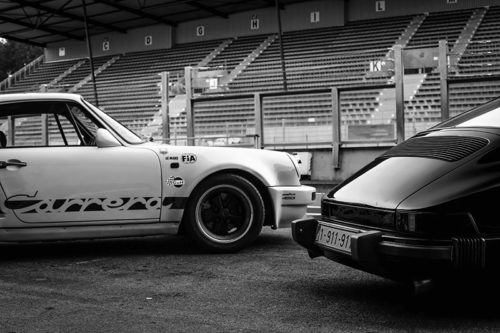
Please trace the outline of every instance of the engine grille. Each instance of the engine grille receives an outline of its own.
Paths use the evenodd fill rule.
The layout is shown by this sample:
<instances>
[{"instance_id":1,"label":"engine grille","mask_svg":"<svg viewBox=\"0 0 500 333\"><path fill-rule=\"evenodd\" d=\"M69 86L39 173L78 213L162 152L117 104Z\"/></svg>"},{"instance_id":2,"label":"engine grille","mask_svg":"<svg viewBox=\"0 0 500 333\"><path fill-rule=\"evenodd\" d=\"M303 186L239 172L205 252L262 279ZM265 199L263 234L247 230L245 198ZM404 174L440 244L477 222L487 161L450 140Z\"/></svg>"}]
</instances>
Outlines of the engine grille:
<instances>
[{"instance_id":1,"label":"engine grille","mask_svg":"<svg viewBox=\"0 0 500 333\"><path fill-rule=\"evenodd\" d=\"M458 161L483 148L489 143L487 139L475 137L449 136L442 136L438 137L418 137L410 139L395 147L386 152L382 157L400 157L404 156L413 157L421 157L437 159L452 162Z\"/></svg>"},{"instance_id":2,"label":"engine grille","mask_svg":"<svg viewBox=\"0 0 500 333\"><path fill-rule=\"evenodd\" d=\"M322 214L324 218L346 222L364 226L368 226L388 230L395 230L395 215L394 211L360 207L349 205L339 204L334 202L322 201Z\"/></svg>"},{"instance_id":3,"label":"engine grille","mask_svg":"<svg viewBox=\"0 0 500 333\"><path fill-rule=\"evenodd\" d=\"M482 238L453 238L453 261L455 268L460 269L477 269L485 267L485 240Z\"/></svg>"}]
</instances>

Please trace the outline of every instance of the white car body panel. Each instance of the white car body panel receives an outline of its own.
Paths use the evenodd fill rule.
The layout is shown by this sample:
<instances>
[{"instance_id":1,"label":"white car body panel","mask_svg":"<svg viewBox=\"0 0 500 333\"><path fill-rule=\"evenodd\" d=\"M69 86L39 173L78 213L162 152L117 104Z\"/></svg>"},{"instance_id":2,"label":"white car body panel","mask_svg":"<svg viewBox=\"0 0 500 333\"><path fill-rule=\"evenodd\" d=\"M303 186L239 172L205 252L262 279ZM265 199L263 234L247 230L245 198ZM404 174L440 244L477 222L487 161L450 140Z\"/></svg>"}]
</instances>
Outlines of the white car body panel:
<instances>
[{"instance_id":1,"label":"white car body panel","mask_svg":"<svg viewBox=\"0 0 500 333\"><path fill-rule=\"evenodd\" d=\"M93 110L83 103L80 95L52 93L0 95L0 107L3 103L33 101L69 101L80 104L83 108L102 121L104 126L116 140L116 146L110 138L102 146L16 147L0 149L0 161L18 160L27 163L24 167L10 166L0 169L0 241L31 241L140 236L178 233L189 197L204 179L218 173L237 173L257 184L263 198L269 206L266 210L269 217L266 221L273 227L287 227L292 220L303 217L314 196L315 188L300 185L298 172L289 155L282 152L243 148L179 146L151 143L129 144L113 129L113 125L99 118L98 110Z\"/></svg>"},{"instance_id":2,"label":"white car body panel","mask_svg":"<svg viewBox=\"0 0 500 333\"><path fill-rule=\"evenodd\" d=\"M164 187L163 198L171 198L169 209L162 210L162 221L179 221L182 214L182 198L187 199L198 184L210 175L220 172L233 172L237 170L253 176L264 184L268 188L275 207L275 227L282 227L287 215L294 215L289 211L293 211L297 214L304 215L308 206L303 203L310 202L314 188L300 185L295 169L286 153L252 149L199 147L193 146L184 147L164 145L147 144L143 147L158 152L162 165ZM292 202L288 200L282 200L281 193L295 194L296 199ZM172 183L176 179L182 180L182 185L176 185ZM172 164L178 164L178 168L172 168ZM177 199L177 205L173 201ZM284 216L278 216L281 212ZM300 213L298 207L301 206Z\"/></svg>"},{"instance_id":3,"label":"white car body panel","mask_svg":"<svg viewBox=\"0 0 500 333\"><path fill-rule=\"evenodd\" d=\"M2 171L1 186L3 191L0 197L8 209L12 209L19 222L38 224L67 222L72 223L116 223L143 221L158 222L160 217L161 197L160 164L156 154L147 150L130 147L99 148L98 147L76 147L24 148L0 149L0 160L4 161L14 159L28 163L25 167L9 167ZM130 159L131 154L135 157Z\"/></svg>"}]
</instances>

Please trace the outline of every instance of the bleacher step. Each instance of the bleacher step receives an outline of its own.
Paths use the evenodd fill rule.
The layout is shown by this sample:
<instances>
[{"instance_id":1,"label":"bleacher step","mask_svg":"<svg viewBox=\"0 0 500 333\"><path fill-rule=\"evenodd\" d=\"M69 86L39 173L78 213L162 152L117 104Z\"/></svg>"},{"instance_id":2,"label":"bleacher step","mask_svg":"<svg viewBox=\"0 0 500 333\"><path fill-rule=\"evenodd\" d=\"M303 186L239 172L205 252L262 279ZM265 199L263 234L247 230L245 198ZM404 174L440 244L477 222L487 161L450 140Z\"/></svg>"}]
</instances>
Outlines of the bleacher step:
<instances>
[{"instance_id":1,"label":"bleacher step","mask_svg":"<svg viewBox=\"0 0 500 333\"><path fill-rule=\"evenodd\" d=\"M277 36L273 34L269 36L251 53L238 65L236 66L234 70L225 77L221 79L220 85L224 87L228 85L232 81L242 72L265 50L276 40Z\"/></svg>"}]
</instances>

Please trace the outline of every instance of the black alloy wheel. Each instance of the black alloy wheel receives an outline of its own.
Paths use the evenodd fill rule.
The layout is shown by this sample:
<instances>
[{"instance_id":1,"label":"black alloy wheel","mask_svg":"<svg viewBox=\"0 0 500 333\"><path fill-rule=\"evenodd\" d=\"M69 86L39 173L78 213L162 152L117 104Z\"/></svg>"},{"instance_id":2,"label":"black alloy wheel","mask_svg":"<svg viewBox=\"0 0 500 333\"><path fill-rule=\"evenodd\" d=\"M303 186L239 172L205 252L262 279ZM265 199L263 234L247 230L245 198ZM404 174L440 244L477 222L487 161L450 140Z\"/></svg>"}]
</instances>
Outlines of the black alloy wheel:
<instances>
[{"instance_id":1,"label":"black alloy wheel","mask_svg":"<svg viewBox=\"0 0 500 333\"><path fill-rule=\"evenodd\" d=\"M186 209L186 215L187 231L197 243L208 249L219 252L232 252L240 249L254 241L260 232L263 224L265 213L264 203L259 192L253 184L241 176L229 174L211 177L203 182L195 189Z\"/></svg>"}]
</instances>

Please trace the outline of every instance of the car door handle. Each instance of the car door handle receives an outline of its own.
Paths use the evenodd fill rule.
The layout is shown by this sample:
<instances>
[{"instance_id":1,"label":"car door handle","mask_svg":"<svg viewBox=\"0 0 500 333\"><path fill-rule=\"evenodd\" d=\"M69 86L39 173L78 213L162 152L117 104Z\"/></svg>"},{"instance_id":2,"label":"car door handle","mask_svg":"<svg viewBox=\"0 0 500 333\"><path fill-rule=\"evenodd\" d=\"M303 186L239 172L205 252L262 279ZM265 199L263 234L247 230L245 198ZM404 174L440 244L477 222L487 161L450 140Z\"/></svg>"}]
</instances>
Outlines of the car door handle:
<instances>
[{"instance_id":1,"label":"car door handle","mask_svg":"<svg viewBox=\"0 0 500 333\"><path fill-rule=\"evenodd\" d=\"M24 167L28 165L26 164L28 163L13 159L12 160L4 161L0 161L0 169L3 169L9 166L11 166Z\"/></svg>"}]
</instances>

